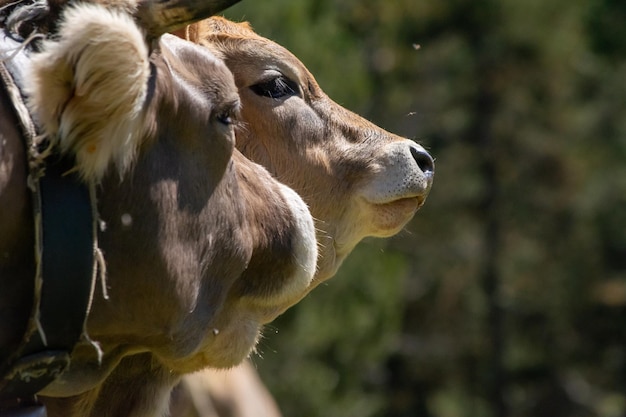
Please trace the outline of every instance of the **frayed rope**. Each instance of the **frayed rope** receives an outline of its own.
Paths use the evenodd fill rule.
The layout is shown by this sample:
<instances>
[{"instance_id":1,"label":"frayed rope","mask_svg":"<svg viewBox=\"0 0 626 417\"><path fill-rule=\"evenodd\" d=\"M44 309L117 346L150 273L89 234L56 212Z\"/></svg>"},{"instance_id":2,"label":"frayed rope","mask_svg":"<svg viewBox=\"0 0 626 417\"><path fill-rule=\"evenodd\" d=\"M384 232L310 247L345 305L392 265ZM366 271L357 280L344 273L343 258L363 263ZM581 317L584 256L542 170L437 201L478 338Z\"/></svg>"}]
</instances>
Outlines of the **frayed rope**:
<instances>
[{"instance_id":1,"label":"frayed rope","mask_svg":"<svg viewBox=\"0 0 626 417\"><path fill-rule=\"evenodd\" d=\"M96 283L100 280L102 295L104 299L108 301L109 297L106 282L106 265L103 254L98 243L98 225L100 221L97 206L97 198L96 185L95 181L89 181L89 188L90 200L92 211L93 253L94 257L93 273L90 292L87 309L87 318L91 310L95 294ZM95 349L98 359L98 363L102 364L103 352L99 343L91 339L88 334L87 327L87 320L85 320L83 327L82 338Z\"/></svg>"},{"instance_id":2,"label":"frayed rope","mask_svg":"<svg viewBox=\"0 0 626 417\"><path fill-rule=\"evenodd\" d=\"M11 60L27 47L29 44L37 39L42 39L46 37L42 34L38 33L33 33L17 47L12 50L8 50L12 52L0 57L0 62L6 62Z\"/></svg>"}]
</instances>

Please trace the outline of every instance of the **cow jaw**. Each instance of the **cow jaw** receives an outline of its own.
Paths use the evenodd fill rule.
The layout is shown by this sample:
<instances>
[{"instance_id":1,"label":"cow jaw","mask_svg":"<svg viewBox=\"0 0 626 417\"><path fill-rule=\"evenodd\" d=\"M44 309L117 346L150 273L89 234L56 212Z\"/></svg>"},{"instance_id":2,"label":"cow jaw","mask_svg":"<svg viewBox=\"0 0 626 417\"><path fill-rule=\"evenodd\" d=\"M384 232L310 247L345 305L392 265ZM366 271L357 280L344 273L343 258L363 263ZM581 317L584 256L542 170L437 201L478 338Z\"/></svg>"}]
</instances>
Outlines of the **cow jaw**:
<instances>
[{"instance_id":1,"label":"cow jaw","mask_svg":"<svg viewBox=\"0 0 626 417\"><path fill-rule=\"evenodd\" d=\"M269 233L291 234L286 240L289 247L284 249L290 254L287 260L283 259L286 251L266 252L266 248L256 248L248 267L231 288L222 308L207 328L208 332L195 354L189 355L183 359L163 360L166 366L180 373L194 372L207 366L218 368L228 368L239 364L254 348L258 340L262 326L271 321L305 296L310 289L315 274L318 255L314 223L307 206L298 194L288 187L277 183L278 198L283 200L291 218L289 230L277 231L272 229ZM259 251L264 262L255 264L255 257L259 257ZM287 267L281 266L284 262L291 264ZM250 280L258 281L251 285ZM275 286L271 281L279 282Z\"/></svg>"},{"instance_id":2,"label":"cow jaw","mask_svg":"<svg viewBox=\"0 0 626 417\"><path fill-rule=\"evenodd\" d=\"M294 225L294 235L291 241L291 250L294 267L289 278L285 282L283 286L273 293L266 296L244 296L241 301L247 308L254 312L261 324L269 323L298 301L306 294L315 274L318 254L315 228L313 220L306 204L296 192L283 184L279 184L279 190L283 197L290 207Z\"/></svg>"}]
</instances>

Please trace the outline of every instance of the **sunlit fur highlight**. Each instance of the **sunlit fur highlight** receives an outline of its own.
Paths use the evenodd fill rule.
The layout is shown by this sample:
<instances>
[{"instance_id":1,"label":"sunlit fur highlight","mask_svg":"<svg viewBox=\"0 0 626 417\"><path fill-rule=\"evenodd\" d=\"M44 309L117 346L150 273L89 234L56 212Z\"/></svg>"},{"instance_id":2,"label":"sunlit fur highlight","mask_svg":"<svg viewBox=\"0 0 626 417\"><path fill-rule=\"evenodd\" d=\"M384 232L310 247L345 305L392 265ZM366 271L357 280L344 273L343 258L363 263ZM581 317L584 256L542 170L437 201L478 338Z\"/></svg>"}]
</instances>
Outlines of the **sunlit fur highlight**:
<instances>
[{"instance_id":1,"label":"sunlit fur highlight","mask_svg":"<svg viewBox=\"0 0 626 417\"><path fill-rule=\"evenodd\" d=\"M146 99L150 69L148 58L149 52L141 30L128 14L106 9L99 5L82 4L68 9L64 14L58 37L44 42L40 53L34 54L31 81L28 87L29 103L44 132L54 144L58 144L62 152L75 154L78 171L87 180L100 180L111 164L115 164L120 172L124 172L131 162L142 137L142 109Z\"/></svg>"}]
</instances>

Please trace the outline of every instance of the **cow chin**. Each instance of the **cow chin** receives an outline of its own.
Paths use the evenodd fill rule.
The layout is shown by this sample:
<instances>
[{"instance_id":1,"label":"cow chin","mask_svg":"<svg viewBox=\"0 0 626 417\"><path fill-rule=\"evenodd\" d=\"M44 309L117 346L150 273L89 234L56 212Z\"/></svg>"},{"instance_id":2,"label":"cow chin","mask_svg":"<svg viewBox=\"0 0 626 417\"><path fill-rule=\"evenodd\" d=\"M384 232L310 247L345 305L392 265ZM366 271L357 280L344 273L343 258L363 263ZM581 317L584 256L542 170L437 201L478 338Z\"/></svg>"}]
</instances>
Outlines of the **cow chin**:
<instances>
[{"instance_id":1,"label":"cow chin","mask_svg":"<svg viewBox=\"0 0 626 417\"><path fill-rule=\"evenodd\" d=\"M231 306L226 306L206 336L203 345L197 353L181 361L169 362L165 359L164 364L180 373L191 373L207 367L221 369L227 369L238 365L253 353L260 338L263 325L271 321L287 309L288 305L277 307L259 307L258 303L250 302L250 300L240 299Z\"/></svg>"},{"instance_id":2,"label":"cow chin","mask_svg":"<svg viewBox=\"0 0 626 417\"><path fill-rule=\"evenodd\" d=\"M262 325L238 305L231 308L226 308L209 331L200 349L193 355L182 360L171 361L163 360L165 365L179 373L192 373L207 367L219 369L225 369L235 367L251 354L260 336Z\"/></svg>"},{"instance_id":3,"label":"cow chin","mask_svg":"<svg viewBox=\"0 0 626 417\"><path fill-rule=\"evenodd\" d=\"M425 200L417 197L399 199L393 202L378 204L366 203L368 206L367 211L369 211L371 218L369 234L378 237L389 237L398 233L413 217Z\"/></svg>"}]
</instances>

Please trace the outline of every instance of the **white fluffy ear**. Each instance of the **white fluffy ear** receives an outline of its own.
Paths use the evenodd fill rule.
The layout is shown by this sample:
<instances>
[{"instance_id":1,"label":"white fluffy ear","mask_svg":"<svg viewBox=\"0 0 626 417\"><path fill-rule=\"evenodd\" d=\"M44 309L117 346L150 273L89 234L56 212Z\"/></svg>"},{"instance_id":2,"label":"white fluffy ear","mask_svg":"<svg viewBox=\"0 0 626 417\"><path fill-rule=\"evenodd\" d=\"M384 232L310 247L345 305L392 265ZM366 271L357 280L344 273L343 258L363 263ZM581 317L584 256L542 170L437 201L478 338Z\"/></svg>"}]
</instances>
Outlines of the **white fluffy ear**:
<instances>
[{"instance_id":1,"label":"white fluffy ear","mask_svg":"<svg viewBox=\"0 0 626 417\"><path fill-rule=\"evenodd\" d=\"M75 155L78 169L85 180L100 180L110 164L114 163L122 173L131 162L143 136L142 119L150 74L149 51L142 31L129 15L92 4L82 4L68 9L64 14L57 38L44 41L40 52L33 55L33 66L28 89L29 103L44 132L54 143L58 143L61 150Z\"/></svg>"}]
</instances>

